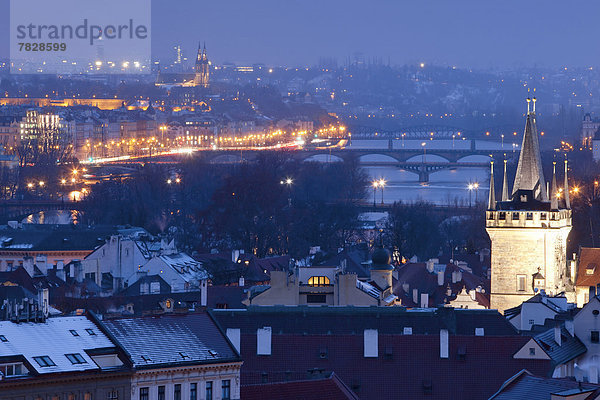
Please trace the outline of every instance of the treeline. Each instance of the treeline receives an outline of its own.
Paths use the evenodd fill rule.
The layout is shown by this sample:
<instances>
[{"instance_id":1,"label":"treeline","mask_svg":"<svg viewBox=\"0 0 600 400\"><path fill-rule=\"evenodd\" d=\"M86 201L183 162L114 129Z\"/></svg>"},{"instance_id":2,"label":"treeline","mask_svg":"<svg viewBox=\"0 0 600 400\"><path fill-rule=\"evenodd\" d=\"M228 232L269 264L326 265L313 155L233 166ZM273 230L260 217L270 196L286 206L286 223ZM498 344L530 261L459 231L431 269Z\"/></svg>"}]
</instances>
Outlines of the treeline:
<instances>
[{"instance_id":1,"label":"treeline","mask_svg":"<svg viewBox=\"0 0 600 400\"><path fill-rule=\"evenodd\" d=\"M259 156L256 161L231 164L211 164L198 157L187 160L175 169L153 164L145 165L134 178L99 183L93 187L86 201L86 219L91 223L130 224L144 227L154 233L169 232L175 235L179 246L187 250L209 251L214 248L221 249L240 248L260 256L271 254L289 254L296 258L306 256L311 246L319 245L324 249L334 251L345 244L357 223L358 206L365 196L367 177L354 163L346 162L324 164L293 161L284 155L271 153Z\"/></svg>"},{"instance_id":2,"label":"treeline","mask_svg":"<svg viewBox=\"0 0 600 400\"><path fill-rule=\"evenodd\" d=\"M419 202L411 204L395 203L391 210L387 227L382 233L382 239L387 246L398 250L399 254L407 259L416 256L421 260L425 260L436 257L442 253L449 254L467 253L472 254L479 250L490 246L489 238L485 230L485 207L480 205L464 210L434 208L432 204L424 202Z\"/></svg>"}]
</instances>

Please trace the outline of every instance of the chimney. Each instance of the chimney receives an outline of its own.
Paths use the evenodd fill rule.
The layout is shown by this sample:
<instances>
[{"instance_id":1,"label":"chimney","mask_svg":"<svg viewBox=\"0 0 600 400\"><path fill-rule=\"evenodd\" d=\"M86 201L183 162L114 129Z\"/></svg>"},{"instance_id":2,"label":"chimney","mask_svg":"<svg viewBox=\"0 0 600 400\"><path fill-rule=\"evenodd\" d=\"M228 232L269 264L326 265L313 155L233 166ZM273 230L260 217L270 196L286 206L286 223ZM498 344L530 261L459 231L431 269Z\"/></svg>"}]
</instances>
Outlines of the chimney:
<instances>
[{"instance_id":1,"label":"chimney","mask_svg":"<svg viewBox=\"0 0 600 400\"><path fill-rule=\"evenodd\" d=\"M207 279L203 279L200 283L201 295L201 306L207 306Z\"/></svg>"},{"instance_id":2,"label":"chimney","mask_svg":"<svg viewBox=\"0 0 600 400\"><path fill-rule=\"evenodd\" d=\"M428 293L424 293L422 294L421 295L421 308L428 308L429 306L429 304Z\"/></svg>"},{"instance_id":3,"label":"chimney","mask_svg":"<svg viewBox=\"0 0 600 400\"><path fill-rule=\"evenodd\" d=\"M364 358L378 358L378 330L366 329L364 331Z\"/></svg>"},{"instance_id":4,"label":"chimney","mask_svg":"<svg viewBox=\"0 0 600 400\"><path fill-rule=\"evenodd\" d=\"M39 309L41 310L44 317L45 318L48 316L49 312L49 293L48 289L40 289L38 292L38 301Z\"/></svg>"},{"instance_id":5,"label":"chimney","mask_svg":"<svg viewBox=\"0 0 600 400\"><path fill-rule=\"evenodd\" d=\"M574 336L574 325L573 320L565 320L565 327L568 332L571 336Z\"/></svg>"},{"instance_id":6,"label":"chimney","mask_svg":"<svg viewBox=\"0 0 600 400\"><path fill-rule=\"evenodd\" d=\"M437 274L437 280L438 286L443 286L444 282L444 271L439 271Z\"/></svg>"},{"instance_id":7,"label":"chimney","mask_svg":"<svg viewBox=\"0 0 600 400\"><path fill-rule=\"evenodd\" d=\"M561 327L558 323L554 328L554 339L558 346L562 346Z\"/></svg>"},{"instance_id":8,"label":"chimney","mask_svg":"<svg viewBox=\"0 0 600 400\"><path fill-rule=\"evenodd\" d=\"M419 304L419 297L418 290L417 288L413 288L413 293L412 291L413 297L413 303L415 304Z\"/></svg>"},{"instance_id":9,"label":"chimney","mask_svg":"<svg viewBox=\"0 0 600 400\"><path fill-rule=\"evenodd\" d=\"M226 333L226 335L237 351L238 353L242 352L240 350L240 337L241 337L239 328L236 329L232 328L227 328Z\"/></svg>"},{"instance_id":10,"label":"chimney","mask_svg":"<svg viewBox=\"0 0 600 400\"><path fill-rule=\"evenodd\" d=\"M257 355L271 355L271 345L272 331L271 327L266 327L257 329Z\"/></svg>"},{"instance_id":11,"label":"chimney","mask_svg":"<svg viewBox=\"0 0 600 400\"><path fill-rule=\"evenodd\" d=\"M433 273L434 267L434 261L435 260L431 259L426 262L426 267L428 271L428 272Z\"/></svg>"},{"instance_id":12,"label":"chimney","mask_svg":"<svg viewBox=\"0 0 600 400\"><path fill-rule=\"evenodd\" d=\"M43 255L38 255L36 258L35 264L42 274L42 275L47 276L47 257Z\"/></svg>"},{"instance_id":13,"label":"chimney","mask_svg":"<svg viewBox=\"0 0 600 400\"><path fill-rule=\"evenodd\" d=\"M449 358L449 335L448 330L444 329L440 329L440 358Z\"/></svg>"},{"instance_id":14,"label":"chimney","mask_svg":"<svg viewBox=\"0 0 600 400\"><path fill-rule=\"evenodd\" d=\"M245 285L245 280L243 276L242 275L239 279L238 284L239 287L244 287Z\"/></svg>"},{"instance_id":15,"label":"chimney","mask_svg":"<svg viewBox=\"0 0 600 400\"><path fill-rule=\"evenodd\" d=\"M34 273L34 264L33 257L29 256L25 256L23 259L23 266L24 268L31 277L33 277Z\"/></svg>"}]
</instances>

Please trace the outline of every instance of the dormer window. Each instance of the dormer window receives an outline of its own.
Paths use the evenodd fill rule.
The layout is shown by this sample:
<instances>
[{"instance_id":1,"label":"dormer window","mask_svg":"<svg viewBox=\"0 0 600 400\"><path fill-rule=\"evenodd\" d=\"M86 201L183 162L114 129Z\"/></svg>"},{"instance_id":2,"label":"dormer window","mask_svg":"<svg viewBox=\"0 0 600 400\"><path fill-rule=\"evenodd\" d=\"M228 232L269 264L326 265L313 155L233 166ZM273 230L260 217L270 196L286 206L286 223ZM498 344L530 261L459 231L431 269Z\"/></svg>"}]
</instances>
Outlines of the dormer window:
<instances>
[{"instance_id":1,"label":"dormer window","mask_svg":"<svg viewBox=\"0 0 600 400\"><path fill-rule=\"evenodd\" d=\"M588 264L586 268L586 275L594 275L594 274L596 270L597 265L593 263L589 264Z\"/></svg>"}]
</instances>

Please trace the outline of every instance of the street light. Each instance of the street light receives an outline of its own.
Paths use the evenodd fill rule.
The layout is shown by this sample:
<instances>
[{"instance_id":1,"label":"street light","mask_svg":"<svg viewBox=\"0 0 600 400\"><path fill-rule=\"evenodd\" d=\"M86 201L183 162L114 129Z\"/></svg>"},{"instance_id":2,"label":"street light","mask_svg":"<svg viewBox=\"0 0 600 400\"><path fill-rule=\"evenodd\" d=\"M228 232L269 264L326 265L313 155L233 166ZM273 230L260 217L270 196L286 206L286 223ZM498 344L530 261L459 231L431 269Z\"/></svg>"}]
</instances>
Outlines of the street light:
<instances>
[{"instance_id":1,"label":"street light","mask_svg":"<svg viewBox=\"0 0 600 400\"><path fill-rule=\"evenodd\" d=\"M423 148L423 163L425 163L426 153L426 142L422 142L421 145Z\"/></svg>"},{"instance_id":2,"label":"street light","mask_svg":"<svg viewBox=\"0 0 600 400\"><path fill-rule=\"evenodd\" d=\"M39 184L40 187L42 187L46 184L45 183L44 181L40 181Z\"/></svg>"},{"instance_id":3,"label":"street light","mask_svg":"<svg viewBox=\"0 0 600 400\"><path fill-rule=\"evenodd\" d=\"M476 181L473 185L475 192L475 202L477 205L477 198L479 185Z\"/></svg>"},{"instance_id":4,"label":"street light","mask_svg":"<svg viewBox=\"0 0 600 400\"><path fill-rule=\"evenodd\" d=\"M285 180L281 180L280 183L282 185L286 185L288 190L288 207L291 208L291 187L293 183L293 179L289 177L288 176Z\"/></svg>"},{"instance_id":5,"label":"street light","mask_svg":"<svg viewBox=\"0 0 600 400\"><path fill-rule=\"evenodd\" d=\"M376 207L376 192L377 188L379 185L379 181L376 180L372 182L373 192L374 193L373 200L373 206Z\"/></svg>"},{"instance_id":6,"label":"street light","mask_svg":"<svg viewBox=\"0 0 600 400\"><path fill-rule=\"evenodd\" d=\"M470 183L467 187L469 191L469 207L473 206L472 205L471 196L472 198L472 192L474 189L474 185Z\"/></svg>"},{"instance_id":7,"label":"street light","mask_svg":"<svg viewBox=\"0 0 600 400\"><path fill-rule=\"evenodd\" d=\"M380 179L378 183L379 183L379 187L381 188L381 204L383 207L384 203L384 198L383 200L384 193L384 189L386 185L387 182L382 178L383 179Z\"/></svg>"}]
</instances>

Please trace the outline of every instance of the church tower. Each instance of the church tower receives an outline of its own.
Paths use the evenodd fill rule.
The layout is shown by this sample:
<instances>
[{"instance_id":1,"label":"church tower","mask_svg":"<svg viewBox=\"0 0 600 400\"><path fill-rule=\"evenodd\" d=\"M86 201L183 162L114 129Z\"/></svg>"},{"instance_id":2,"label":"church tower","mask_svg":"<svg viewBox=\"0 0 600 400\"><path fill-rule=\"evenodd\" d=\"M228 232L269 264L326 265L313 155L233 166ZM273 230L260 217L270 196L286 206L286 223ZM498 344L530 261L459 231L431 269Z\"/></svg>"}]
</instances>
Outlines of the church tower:
<instances>
[{"instance_id":1,"label":"church tower","mask_svg":"<svg viewBox=\"0 0 600 400\"><path fill-rule=\"evenodd\" d=\"M199 44L198 48L197 57L194 69L195 74L194 79L194 86L209 87L210 67L210 63L207 57L206 49L205 44L202 48Z\"/></svg>"},{"instance_id":2,"label":"church tower","mask_svg":"<svg viewBox=\"0 0 600 400\"><path fill-rule=\"evenodd\" d=\"M567 267L566 256L567 237L572 227L570 203L568 197L567 165L565 160L564 192L563 201L559 201L561 194L556 184L556 176L554 170L551 190L549 194L543 175L536 122L535 99L527 99L528 108L524 133L518 165L511 196L508 198L509 189L505 166L501 201L495 201L495 196L490 195L486 219L486 229L491 240L491 308L503 312L507 309L517 306L543 289L548 296L570 290L572 286ZM493 174L491 174L491 190L493 190Z\"/></svg>"}]
</instances>

